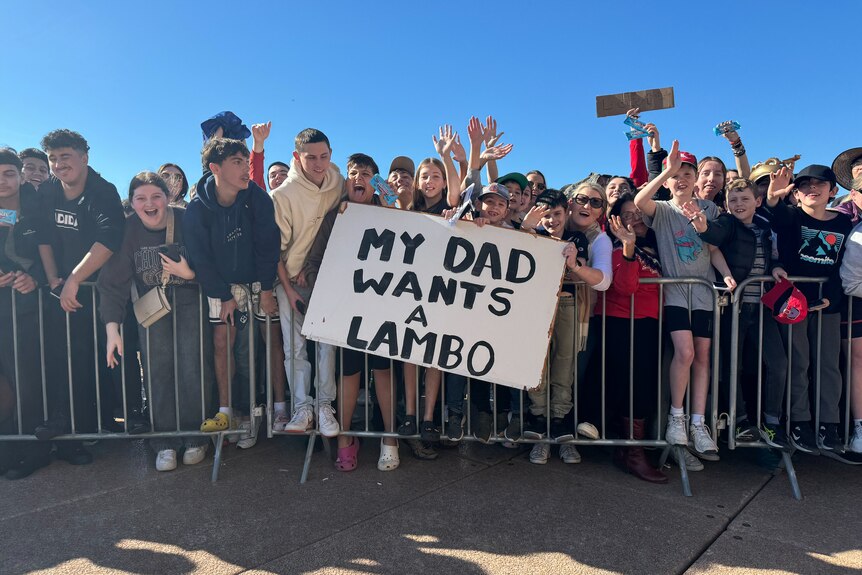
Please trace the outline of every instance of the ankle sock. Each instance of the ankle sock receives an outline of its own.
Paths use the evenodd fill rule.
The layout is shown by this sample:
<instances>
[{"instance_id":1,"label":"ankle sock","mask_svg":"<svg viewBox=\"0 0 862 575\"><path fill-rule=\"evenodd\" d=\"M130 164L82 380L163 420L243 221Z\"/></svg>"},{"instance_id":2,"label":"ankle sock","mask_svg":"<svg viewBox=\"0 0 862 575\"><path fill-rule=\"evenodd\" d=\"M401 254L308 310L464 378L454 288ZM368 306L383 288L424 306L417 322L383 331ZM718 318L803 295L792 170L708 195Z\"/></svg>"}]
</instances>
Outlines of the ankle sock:
<instances>
[{"instance_id":1,"label":"ankle sock","mask_svg":"<svg viewBox=\"0 0 862 575\"><path fill-rule=\"evenodd\" d=\"M778 417L767 414L765 414L765 421L768 425L773 426L777 426L781 423L780 422Z\"/></svg>"},{"instance_id":2,"label":"ankle sock","mask_svg":"<svg viewBox=\"0 0 862 575\"><path fill-rule=\"evenodd\" d=\"M695 426L703 426L704 424L704 415L702 414L692 414L691 421L692 425Z\"/></svg>"},{"instance_id":3,"label":"ankle sock","mask_svg":"<svg viewBox=\"0 0 862 575\"><path fill-rule=\"evenodd\" d=\"M275 402L274 404L274 408L276 416L281 415L286 415L286 402Z\"/></svg>"},{"instance_id":4,"label":"ankle sock","mask_svg":"<svg viewBox=\"0 0 862 575\"><path fill-rule=\"evenodd\" d=\"M684 409L682 408L676 408L672 406L671 405L670 411L670 415L673 416L680 416L684 415Z\"/></svg>"},{"instance_id":5,"label":"ankle sock","mask_svg":"<svg viewBox=\"0 0 862 575\"><path fill-rule=\"evenodd\" d=\"M232 417L232 408L230 407L220 407L218 412L226 414L228 417Z\"/></svg>"}]
</instances>

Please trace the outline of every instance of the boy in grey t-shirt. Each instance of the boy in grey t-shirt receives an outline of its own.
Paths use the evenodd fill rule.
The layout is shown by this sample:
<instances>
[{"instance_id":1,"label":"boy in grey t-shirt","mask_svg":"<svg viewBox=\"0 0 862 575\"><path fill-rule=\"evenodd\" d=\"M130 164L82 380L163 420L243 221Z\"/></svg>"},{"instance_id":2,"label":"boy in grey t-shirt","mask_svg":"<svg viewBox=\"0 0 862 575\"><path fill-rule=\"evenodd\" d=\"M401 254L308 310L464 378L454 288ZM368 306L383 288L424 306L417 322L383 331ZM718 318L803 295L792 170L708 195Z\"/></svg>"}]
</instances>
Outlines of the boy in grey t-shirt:
<instances>
[{"instance_id":1,"label":"boy in grey t-shirt","mask_svg":"<svg viewBox=\"0 0 862 575\"><path fill-rule=\"evenodd\" d=\"M718 459L717 447L704 420L709 383L710 350L712 331L712 298L706 286L670 285L665 290L664 317L674 345L674 354L670 369L671 406L666 435L668 444L687 445L686 418L683 407L683 401L692 373L692 413L690 430L695 453L700 458L714 461ZM692 154L679 151L679 141L674 141L668 157L664 161L664 171L637 194L634 202L643 214L644 222L655 230L663 272L666 277L694 277L709 280L712 276L710 269L711 249L698 236L689 219L683 213L682 207L696 196L697 160ZM709 220L718 217L718 209L713 203L705 200L695 200ZM653 196L665 183L671 192L671 199L667 201L654 201ZM687 292L691 286L691 312L690 317ZM722 264L726 268L719 251L714 250Z\"/></svg>"}]
</instances>

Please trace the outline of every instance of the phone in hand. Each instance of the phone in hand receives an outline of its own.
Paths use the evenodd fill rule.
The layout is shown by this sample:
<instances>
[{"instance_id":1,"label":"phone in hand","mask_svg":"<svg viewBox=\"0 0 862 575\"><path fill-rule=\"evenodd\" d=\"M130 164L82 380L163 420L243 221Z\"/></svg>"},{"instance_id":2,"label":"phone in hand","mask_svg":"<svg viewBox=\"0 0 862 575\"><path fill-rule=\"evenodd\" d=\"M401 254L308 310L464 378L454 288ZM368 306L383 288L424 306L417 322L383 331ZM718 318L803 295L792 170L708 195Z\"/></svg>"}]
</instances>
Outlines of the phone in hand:
<instances>
[{"instance_id":1,"label":"phone in hand","mask_svg":"<svg viewBox=\"0 0 862 575\"><path fill-rule=\"evenodd\" d=\"M61 299L61 294L63 289L63 285L61 284L50 290L50 294L59 300Z\"/></svg>"},{"instance_id":2,"label":"phone in hand","mask_svg":"<svg viewBox=\"0 0 862 575\"><path fill-rule=\"evenodd\" d=\"M166 244L158 247L159 253L166 255L170 259L175 262L180 262L180 246L177 244Z\"/></svg>"}]
</instances>

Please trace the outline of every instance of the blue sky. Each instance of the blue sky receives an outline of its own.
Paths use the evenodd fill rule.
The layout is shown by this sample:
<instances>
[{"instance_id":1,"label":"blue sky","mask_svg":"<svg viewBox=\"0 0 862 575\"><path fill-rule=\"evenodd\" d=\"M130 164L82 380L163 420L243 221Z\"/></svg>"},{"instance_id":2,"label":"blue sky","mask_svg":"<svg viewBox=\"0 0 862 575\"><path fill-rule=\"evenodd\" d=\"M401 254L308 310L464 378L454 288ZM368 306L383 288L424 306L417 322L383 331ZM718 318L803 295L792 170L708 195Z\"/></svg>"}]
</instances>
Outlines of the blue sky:
<instances>
[{"instance_id":1,"label":"blue sky","mask_svg":"<svg viewBox=\"0 0 862 575\"><path fill-rule=\"evenodd\" d=\"M61 126L80 131L91 143L90 163L124 193L133 174L168 161L180 164L193 181L200 175L201 121L221 110L235 111L247 124L271 119L274 128L266 147L266 161L289 160L294 134L306 127L320 128L331 138L334 159L343 171L347 156L359 151L371 154L384 171L393 157L403 153L418 161L434 153L431 137L440 123L453 123L465 139L468 116L494 114L514 151L499 167L503 171L541 169L553 187L580 179L590 172L629 173L623 117L595 118L595 95L674 86L677 108L645 114L644 119L658 123L666 149L674 137L698 156L717 154L732 164L729 146L711 133L716 122L737 119L751 162L802 153L801 164L830 163L841 150L862 144L857 125L862 84L857 65L861 2L450 2L329 2L67 2L44 0L4 5L4 80L0 95L0 143L19 149L36 145L47 131Z\"/></svg>"}]
</instances>

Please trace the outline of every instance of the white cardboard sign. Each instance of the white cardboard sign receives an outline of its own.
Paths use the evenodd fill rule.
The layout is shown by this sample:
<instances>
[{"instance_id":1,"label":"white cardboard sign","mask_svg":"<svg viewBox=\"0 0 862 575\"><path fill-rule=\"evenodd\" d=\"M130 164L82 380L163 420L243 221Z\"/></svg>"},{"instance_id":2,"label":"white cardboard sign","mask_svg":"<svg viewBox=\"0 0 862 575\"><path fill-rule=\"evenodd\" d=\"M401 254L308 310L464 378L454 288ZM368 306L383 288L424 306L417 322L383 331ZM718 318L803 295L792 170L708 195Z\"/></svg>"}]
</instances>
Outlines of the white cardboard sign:
<instances>
[{"instance_id":1,"label":"white cardboard sign","mask_svg":"<svg viewBox=\"0 0 862 575\"><path fill-rule=\"evenodd\" d=\"M541 381L565 260L563 254L564 242L512 230L459 222L451 228L443 217L351 203L336 219L301 332L311 339L521 389L536 387Z\"/></svg>"}]
</instances>

